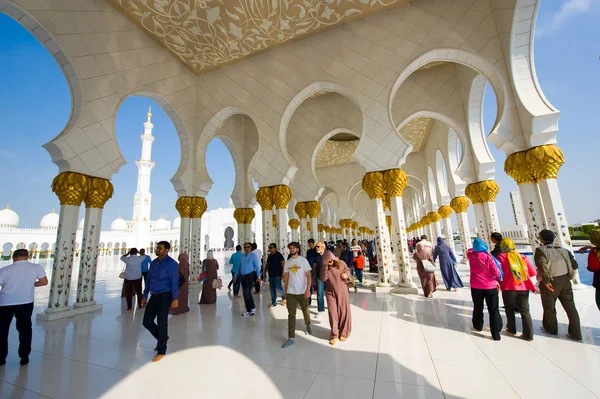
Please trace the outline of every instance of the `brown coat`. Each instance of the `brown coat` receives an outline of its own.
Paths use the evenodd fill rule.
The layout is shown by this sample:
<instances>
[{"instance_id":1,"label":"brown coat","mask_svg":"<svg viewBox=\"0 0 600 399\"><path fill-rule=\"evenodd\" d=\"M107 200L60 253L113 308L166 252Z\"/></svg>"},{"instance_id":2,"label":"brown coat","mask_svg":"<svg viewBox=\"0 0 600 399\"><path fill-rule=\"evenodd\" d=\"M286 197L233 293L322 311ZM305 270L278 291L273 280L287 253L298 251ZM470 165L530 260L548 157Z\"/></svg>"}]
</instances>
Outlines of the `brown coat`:
<instances>
[{"instance_id":1,"label":"brown coat","mask_svg":"<svg viewBox=\"0 0 600 399\"><path fill-rule=\"evenodd\" d=\"M345 280L340 276L345 273L348 279L350 275L350 270L344 261L338 260L339 265L339 269L334 266L323 264L320 270L320 280L326 282L325 291L331 331L331 338L349 337L352 327L351 313L348 289Z\"/></svg>"}]
</instances>

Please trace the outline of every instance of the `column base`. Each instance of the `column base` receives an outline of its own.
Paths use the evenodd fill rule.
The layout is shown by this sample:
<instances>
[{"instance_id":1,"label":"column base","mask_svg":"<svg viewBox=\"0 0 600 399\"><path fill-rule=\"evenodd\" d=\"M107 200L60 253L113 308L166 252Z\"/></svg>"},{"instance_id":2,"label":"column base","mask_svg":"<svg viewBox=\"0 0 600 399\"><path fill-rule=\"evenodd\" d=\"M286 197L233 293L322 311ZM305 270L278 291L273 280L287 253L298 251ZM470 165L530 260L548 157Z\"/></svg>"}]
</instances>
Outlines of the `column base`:
<instances>
[{"instance_id":1,"label":"column base","mask_svg":"<svg viewBox=\"0 0 600 399\"><path fill-rule=\"evenodd\" d=\"M70 308L60 311L50 311L49 313L47 309L44 313L38 313L36 317L36 321L45 321L49 322L62 319L76 316L82 314L94 312L102 309L102 305L96 303L92 305L68 307Z\"/></svg>"},{"instance_id":2,"label":"column base","mask_svg":"<svg viewBox=\"0 0 600 399\"><path fill-rule=\"evenodd\" d=\"M390 293L395 294L418 294L418 289L415 283L410 284L400 285L401 284L400 282L397 286L393 287L390 291Z\"/></svg>"},{"instance_id":3,"label":"column base","mask_svg":"<svg viewBox=\"0 0 600 399\"><path fill-rule=\"evenodd\" d=\"M376 287L387 288L391 287L391 284L390 283L386 283L378 282Z\"/></svg>"},{"instance_id":4,"label":"column base","mask_svg":"<svg viewBox=\"0 0 600 399\"><path fill-rule=\"evenodd\" d=\"M201 282L197 281L189 281L188 283L188 287L192 288L196 288L201 287Z\"/></svg>"}]
</instances>

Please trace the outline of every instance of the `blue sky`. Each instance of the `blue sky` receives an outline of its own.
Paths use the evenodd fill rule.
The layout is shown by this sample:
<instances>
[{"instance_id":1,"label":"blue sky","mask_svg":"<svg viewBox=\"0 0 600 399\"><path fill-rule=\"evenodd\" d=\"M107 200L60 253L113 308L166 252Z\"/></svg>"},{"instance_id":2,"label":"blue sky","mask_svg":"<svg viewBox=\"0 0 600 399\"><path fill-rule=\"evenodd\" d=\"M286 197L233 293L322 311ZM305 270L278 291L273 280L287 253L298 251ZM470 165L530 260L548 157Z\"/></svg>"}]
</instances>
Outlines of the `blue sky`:
<instances>
[{"instance_id":1,"label":"blue sky","mask_svg":"<svg viewBox=\"0 0 600 399\"><path fill-rule=\"evenodd\" d=\"M44 214L60 207L49 186L57 171L48 154L41 146L59 133L68 121L71 106L67 83L54 59L36 39L8 16L0 13L0 167L5 187L0 192L0 207L9 204L21 217L21 227L36 227ZM572 224L600 218L595 206L600 190L595 183L584 178L594 171L590 167L598 156L599 132L596 115L600 112L600 64L598 48L600 30L597 26L600 16L599 0L544 0L539 14L535 46L536 67L540 84L547 98L561 113L558 140L568 162L560 171L559 180L567 216ZM104 228L117 216L129 219L132 213L132 199L136 188L137 170L134 162L140 155L140 141L148 105L152 106L155 139L152 158L156 163L152 176L153 208L152 217L174 219L177 215L174 206L176 196L170 181L178 166L180 151L177 134L171 121L158 104L145 97L130 97L124 101L117 114L116 131L119 144L127 163L113 178L115 195L105 208ZM228 206L228 198L233 188L234 169L230 154L220 140L213 140L209 146L207 162L208 172L215 183L207 199L209 209ZM502 190L497 201L501 224L507 227L513 222L508 193L518 188L513 180L505 175L501 169L506 155L489 145L497 162L496 178ZM484 121L487 130L491 128L496 112L494 94L488 89L485 102Z\"/></svg>"}]
</instances>

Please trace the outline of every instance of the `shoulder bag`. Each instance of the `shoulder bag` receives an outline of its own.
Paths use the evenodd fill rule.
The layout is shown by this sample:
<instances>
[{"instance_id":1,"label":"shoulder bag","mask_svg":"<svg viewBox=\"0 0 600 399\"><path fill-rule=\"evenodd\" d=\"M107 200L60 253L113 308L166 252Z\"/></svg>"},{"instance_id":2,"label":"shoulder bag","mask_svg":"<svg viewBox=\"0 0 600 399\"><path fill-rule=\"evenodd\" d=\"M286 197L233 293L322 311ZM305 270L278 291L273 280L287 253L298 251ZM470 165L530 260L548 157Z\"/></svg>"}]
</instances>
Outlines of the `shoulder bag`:
<instances>
[{"instance_id":1,"label":"shoulder bag","mask_svg":"<svg viewBox=\"0 0 600 399\"><path fill-rule=\"evenodd\" d=\"M421 261L424 269L427 272L436 272L438 269L438 265L433 262L432 262L427 259Z\"/></svg>"}]
</instances>

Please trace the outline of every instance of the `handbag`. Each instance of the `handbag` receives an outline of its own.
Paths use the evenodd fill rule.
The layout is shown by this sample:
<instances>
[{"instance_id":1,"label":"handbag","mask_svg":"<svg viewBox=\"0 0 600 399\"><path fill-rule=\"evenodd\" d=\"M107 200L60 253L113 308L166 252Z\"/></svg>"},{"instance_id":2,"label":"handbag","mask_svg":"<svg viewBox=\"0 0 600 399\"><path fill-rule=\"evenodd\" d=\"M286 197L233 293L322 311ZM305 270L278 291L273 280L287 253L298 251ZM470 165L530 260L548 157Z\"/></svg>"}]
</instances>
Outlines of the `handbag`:
<instances>
[{"instance_id":1,"label":"handbag","mask_svg":"<svg viewBox=\"0 0 600 399\"><path fill-rule=\"evenodd\" d=\"M123 269L123 270L119 275L118 277L121 279L125 279L125 269Z\"/></svg>"},{"instance_id":2,"label":"handbag","mask_svg":"<svg viewBox=\"0 0 600 399\"><path fill-rule=\"evenodd\" d=\"M437 265L437 264L434 263L426 259L421 261L423 262L422 263L423 267L426 272L435 272L439 269Z\"/></svg>"},{"instance_id":3,"label":"handbag","mask_svg":"<svg viewBox=\"0 0 600 399\"><path fill-rule=\"evenodd\" d=\"M215 278L217 279L213 279L212 284L212 288L215 289L221 289L222 287L222 282L221 278Z\"/></svg>"}]
</instances>

